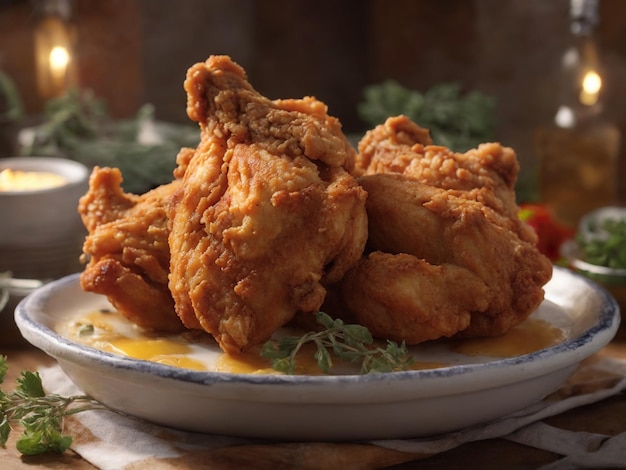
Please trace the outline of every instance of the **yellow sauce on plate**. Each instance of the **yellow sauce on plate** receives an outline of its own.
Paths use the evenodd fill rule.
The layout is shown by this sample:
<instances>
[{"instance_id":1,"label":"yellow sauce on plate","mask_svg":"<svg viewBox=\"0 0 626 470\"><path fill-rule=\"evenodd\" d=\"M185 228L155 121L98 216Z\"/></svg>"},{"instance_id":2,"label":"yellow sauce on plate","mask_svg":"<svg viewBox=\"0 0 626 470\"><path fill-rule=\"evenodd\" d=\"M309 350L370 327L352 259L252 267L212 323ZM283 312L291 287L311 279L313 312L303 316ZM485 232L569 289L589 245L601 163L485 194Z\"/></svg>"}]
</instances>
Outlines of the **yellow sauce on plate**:
<instances>
[{"instance_id":1,"label":"yellow sauce on plate","mask_svg":"<svg viewBox=\"0 0 626 470\"><path fill-rule=\"evenodd\" d=\"M564 339L562 330L554 327L544 320L531 318L516 326L503 335L496 337L464 339L453 345L453 351L470 356L513 357L534 352L557 344Z\"/></svg>"},{"instance_id":2,"label":"yellow sauce on plate","mask_svg":"<svg viewBox=\"0 0 626 470\"><path fill-rule=\"evenodd\" d=\"M189 345L175 339L168 338L142 339L121 338L108 343L106 350L138 359L146 360L162 364L184 368L198 370L206 370L206 366L200 361L187 357L192 351Z\"/></svg>"},{"instance_id":3,"label":"yellow sauce on plate","mask_svg":"<svg viewBox=\"0 0 626 470\"><path fill-rule=\"evenodd\" d=\"M271 366L271 361L261 356L259 347L244 353L233 355L221 352L214 341L205 334L156 335L138 328L115 311L99 311L89 313L69 323L66 327L66 334L75 341L103 351L172 366L196 370L207 370L227 373L246 374L278 374ZM563 332L544 320L531 318L499 337L462 339L444 343L449 351L467 356L481 356L507 358L529 353L555 345L564 339ZM314 344L304 344L296 359L296 373L300 375L323 375L314 357L315 349ZM433 369L450 366L449 362L421 360L416 353L411 369L416 370ZM333 363L340 370L351 370L355 367L333 358ZM212 360L204 360L207 355L213 356Z\"/></svg>"},{"instance_id":4,"label":"yellow sauce on plate","mask_svg":"<svg viewBox=\"0 0 626 470\"><path fill-rule=\"evenodd\" d=\"M252 350L239 354L229 354L221 353L217 359L215 365L215 370L220 372L242 374L276 374L277 372L272 368L270 360L261 356L259 347ZM306 344L297 359L296 370L298 374L307 375L322 375L321 371L313 359L311 349Z\"/></svg>"},{"instance_id":5,"label":"yellow sauce on plate","mask_svg":"<svg viewBox=\"0 0 626 470\"><path fill-rule=\"evenodd\" d=\"M90 313L70 323L67 333L76 341L103 351L130 357L178 367L196 370L208 370L203 362L189 356L193 351L191 344L182 336L155 336L138 328L131 324L118 313L111 311L99 311Z\"/></svg>"}]
</instances>

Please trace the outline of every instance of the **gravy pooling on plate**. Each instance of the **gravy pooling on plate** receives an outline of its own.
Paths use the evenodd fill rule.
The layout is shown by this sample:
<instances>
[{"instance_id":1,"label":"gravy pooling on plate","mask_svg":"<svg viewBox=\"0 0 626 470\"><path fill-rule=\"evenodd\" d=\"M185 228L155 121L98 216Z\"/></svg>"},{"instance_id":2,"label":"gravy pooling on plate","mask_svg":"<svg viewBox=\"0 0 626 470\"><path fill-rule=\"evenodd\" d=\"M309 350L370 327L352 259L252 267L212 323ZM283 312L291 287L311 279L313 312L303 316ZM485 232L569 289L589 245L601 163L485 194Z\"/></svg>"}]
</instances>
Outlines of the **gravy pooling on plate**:
<instances>
[{"instance_id":1,"label":"gravy pooling on plate","mask_svg":"<svg viewBox=\"0 0 626 470\"><path fill-rule=\"evenodd\" d=\"M181 334L157 334L141 329L113 310L98 310L76 318L61 326L60 332L76 342L107 352L166 365L195 370L245 374L278 374L271 366L271 361L260 354L260 347L245 353L234 355L221 352L211 337L201 332L188 331ZM564 339L563 331L542 319L530 318L500 337L461 339L441 342L452 352L467 356L481 356L497 358L512 357L537 351L557 344ZM307 343L298 354L296 372L302 375L323 375L316 362L313 345ZM417 370L434 369L452 365L451 363L432 361L421 361L416 356L412 369ZM350 373L350 366L338 362L338 369Z\"/></svg>"},{"instance_id":2,"label":"gravy pooling on plate","mask_svg":"<svg viewBox=\"0 0 626 470\"><path fill-rule=\"evenodd\" d=\"M564 340L564 335L562 330L551 325L545 320L533 318L529 318L510 330L504 335L496 337L470 338L460 341L453 346L453 350L466 355L473 356L512 357L530 353L555 345Z\"/></svg>"},{"instance_id":3,"label":"gravy pooling on plate","mask_svg":"<svg viewBox=\"0 0 626 470\"><path fill-rule=\"evenodd\" d=\"M87 314L66 324L65 334L77 342L104 351L130 357L188 369L201 370L207 370L206 365L201 361L194 358L194 341L184 335L157 335L140 329L121 316L118 312L109 310L101 310Z\"/></svg>"}]
</instances>

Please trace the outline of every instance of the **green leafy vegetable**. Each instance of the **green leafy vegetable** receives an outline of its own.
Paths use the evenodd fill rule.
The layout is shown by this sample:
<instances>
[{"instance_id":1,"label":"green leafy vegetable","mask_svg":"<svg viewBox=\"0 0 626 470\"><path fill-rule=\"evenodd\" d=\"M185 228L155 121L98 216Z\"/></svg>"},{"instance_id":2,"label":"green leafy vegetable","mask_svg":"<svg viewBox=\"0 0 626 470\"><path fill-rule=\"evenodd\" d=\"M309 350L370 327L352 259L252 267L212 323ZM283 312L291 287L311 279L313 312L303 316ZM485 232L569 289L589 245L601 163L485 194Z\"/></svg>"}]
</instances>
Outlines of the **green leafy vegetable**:
<instances>
[{"instance_id":1,"label":"green leafy vegetable","mask_svg":"<svg viewBox=\"0 0 626 470\"><path fill-rule=\"evenodd\" d=\"M616 219L610 218L604 220L597 226L588 227L589 231L596 235L592 237L583 237L580 233L577 237L577 242L580 250L587 262L596 265L617 269L626 269L626 219Z\"/></svg>"},{"instance_id":2,"label":"green leafy vegetable","mask_svg":"<svg viewBox=\"0 0 626 470\"><path fill-rule=\"evenodd\" d=\"M323 372L328 373L333 366L333 355L340 360L356 363L361 363L361 373L382 372L388 372L404 370L411 366L413 359L409 356L406 346L389 341L386 348L374 347L374 340L368 329L361 325L344 323L341 319L334 319L324 312L317 312L317 321L323 328L322 330L309 332L300 337L290 336L268 341L264 344L261 355L272 360L272 367L278 371L288 374L294 374L296 370L296 357L306 343L312 343L316 346L315 357L318 365Z\"/></svg>"},{"instance_id":3,"label":"green leafy vegetable","mask_svg":"<svg viewBox=\"0 0 626 470\"><path fill-rule=\"evenodd\" d=\"M472 91L463 95L458 84L448 83L435 86L423 93L406 88L392 79L364 88L364 99L358 106L358 115L372 127L382 123L389 117L403 114L421 126L429 129L435 143L460 152L473 148L479 144L493 140L495 99L477 91Z\"/></svg>"},{"instance_id":4,"label":"green leafy vegetable","mask_svg":"<svg viewBox=\"0 0 626 470\"><path fill-rule=\"evenodd\" d=\"M37 372L23 371L17 381L17 386L13 392L0 391L0 445L5 446L13 426L18 423L24 428L23 433L16 443L17 450L24 455L37 455L49 452L62 453L68 449L72 441L72 437L63 434L63 421L65 417L87 410L108 409L103 405L86 395L77 395L66 398L56 394L47 395L44 390L41 378ZM8 367L5 356L0 356L0 385L3 381Z\"/></svg>"}]
</instances>

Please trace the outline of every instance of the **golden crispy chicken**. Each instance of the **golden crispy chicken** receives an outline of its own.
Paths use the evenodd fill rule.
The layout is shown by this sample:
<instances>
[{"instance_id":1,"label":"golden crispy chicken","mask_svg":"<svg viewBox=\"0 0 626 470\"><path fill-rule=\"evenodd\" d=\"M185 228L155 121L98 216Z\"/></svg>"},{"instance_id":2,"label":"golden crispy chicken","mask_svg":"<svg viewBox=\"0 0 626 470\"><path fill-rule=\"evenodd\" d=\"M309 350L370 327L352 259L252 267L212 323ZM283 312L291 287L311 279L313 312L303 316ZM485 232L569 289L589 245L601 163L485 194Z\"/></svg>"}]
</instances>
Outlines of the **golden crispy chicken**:
<instances>
[{"instance_id":1,"label":"golden crispy chicken","mask_svg":"<svg viewBox=\"0 0 626 470\"><path fill-rule=\"evenodd\" d=\"M91 175L89 191L80 199L79 209L83 222L89 233L84 243L83 250L89 261L81 276L81 285L84 290L106 295L111 303L128 319L143 327L156 330L177 331L183 329L183 324L175 313L173 300L168 288L169 257L167 208L171 194L179 185L178 180L159 187L140 196L124 193L121 187L122 175L118 169L95 167Z\"/></svg>"},{"instance_id":2,"label":"golden crispy chicken","mask_svg":"<svg viewBox=\"0 0 626 470\"><path fill-rule=\"evenodd\" d=\"M514 188L519 166L514 152L497 144L485 144L462 155L431 144L425 130L401 115L368 132L360 144L355 171L365 175L358 179L368 194L366 206L369 220L368 256L347 274L342 286L343 299L352 314L376 335L412 343L454 335L481 336L500 335L525 319L543 301L543 285L551 278L552 264L536 248L536 233L517 217Z\"/></svg>"},{"instance_id":3,"label":"golden crispy chicken","mask_svg":"<svg viewBox=\"0 0 626 470\"><path fill-rule=\"evenodd\" d=\"M391 254L376 250L362 259L356 267L348 272L342 285L344 302L358 322L368 328L374 336L408 344L414 344L443 337L450 337L470 326L471 312L486 308L490 294L488 287L481 279L466 269L451 263L434 265L415 256L405 253Z\"/></svg>"},{"instance_id":4,"label":"golden crispy chicken","mask_svg":"<svg viewBox=\"0 0 626 470\"><path fill-rule=\"evenodd\" d=\"M390 117L386 122L367 132L360 142L355 171L359 174L395 173L405 175L432 186L447 190L463 191L462 196L476 200L513 220L517 220L518 207L516 203L514 190L519 168L517 157L512 148L504 147L497 143L486 143L464 153L456 153L447 148L432 144L428 131L420 127L405 116ZM534 231L525 225L517 228L522 230L521 236L534 238Z\"/></svg>"},{"instance_id":5,"label":"golden crispy chicken","mask_svg":"<svg viewBox=\"0 0 626 470\"><path fill-rule=\"evenodd\" d=\"M89 233L83 248L89 262L80 279L83 289L105 295L122 314L144 328L173 331L189 328L210 332L224 351L236 354L264 342L280 327L292 321L309 325L319 307L367 326L375 336L413 344L442 337L498 335L524 320L543 300L543 286L551 276L551 263L536 249L536 233L518 219L514 188L519 167L514 151L493 142L461 154L433 144L429 132L401 115L366 133L356 154L342 133L339 121L328 114L325 104L311 97L295 100L269 100L251 87L242 68L225 56L213 56L189 69L185 83L188 116L200 125L201 141L197 148L180 150L173 181L141 196L123 193L119 169L94 168L89 191L81 200L78 208Z\"/></svg>"},{"instance_id":6,"label":"golden crispy chicken","mask_svg":"<svg viewBox=\"0 0 626 470\"><path fill-rule=\"evenodd\" d=\"M401 175L383 174L364 176L359 180L368 193L369 249L394 255L401 254L412 255L414 269L409 272L403 267L402 282L397 282L396 261L391 257L384 260L375 252L348 274L344 283L344 296L353 314L368 328L382 321L380 311L368 307L367 303L387 305L387 316L392 316L403 332L387 330L386 335L395 338L404 338L407 342L419 342L461 332L465 335L488 336L501 334L525 319L543 300L542 286L550 279L552 268L550 261L538 251L535 245L518 237L509 227L508 219L481 203L456 196L449 191L427 185ZM396 298L408 298L409 286L417 305L426 305L426 299L434 299L434 307L397 308ZM430 331L427 338L423 328L417 326L415 317L437 328ZM374 276L384 288L373 298L371 291ZM450 324L452 315L461 316L466 322L454 320ZM375 266L377 260L385 266Z\"/></svg>"},{"instance_id":7,"label":"golden crispy chicken","mask_svg":"<svg viewBox=\"0 0 626 470\"><path fill-rule=\"evenodd\" d=\"M250 85L242 68L224 56L214 56L190 68L185 83L188 99L187 111L190 118L201 125L201 142L193 154L180 155L176 175L183 180L170 208L171 230L169 238L171 254L169 286L175 300L177 313L187 327L203 329L214 336L223 350L230 352L245 350L268 339L275 330L290 321L297 312L315 312L324 302L327 286L338 281L361 257L367 236L367 220L364 206L366 194L349 171L354 163L355 153L342 133L339 121L327 114L326 106L313 98L273 101L258 94Z\"/></svg>"}]
</instances>

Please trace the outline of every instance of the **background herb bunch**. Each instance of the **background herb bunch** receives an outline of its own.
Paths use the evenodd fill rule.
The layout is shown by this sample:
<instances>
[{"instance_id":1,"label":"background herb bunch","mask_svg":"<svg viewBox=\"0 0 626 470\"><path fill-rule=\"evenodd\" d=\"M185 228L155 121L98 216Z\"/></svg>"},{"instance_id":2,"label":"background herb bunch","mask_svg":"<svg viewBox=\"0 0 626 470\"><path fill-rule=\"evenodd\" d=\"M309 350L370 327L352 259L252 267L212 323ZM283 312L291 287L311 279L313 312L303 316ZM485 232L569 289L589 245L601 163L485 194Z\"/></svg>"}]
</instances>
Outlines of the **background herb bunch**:
<instances>
[{"instance_id":1,"label":"background herb bunch","mask_svg":"<svg viewBox=\"0 0 626 470\"><path fill-rule=\"evenodd\" d=\"M436 85L423 93L406 88L394 80L389 80L369 86L364 89L364 98L357 108L359 116L372 127L382 123L389 117L403 114L422 127L429 129L435 144L444 146L458 152L463 152L476 147L481 143L492 141L494 132L494 121L495 99L478 91L473 91L463 94L459 85L455 83L447 83Z\"/></svg>"}]
</instances>

